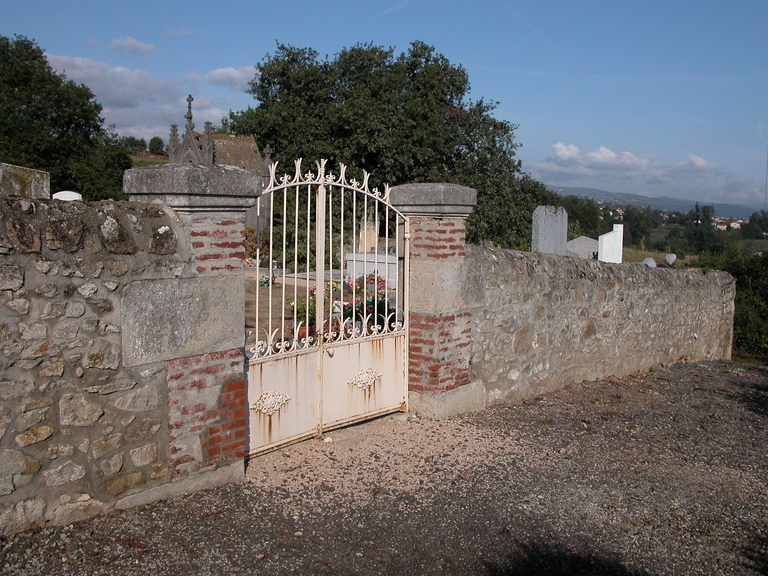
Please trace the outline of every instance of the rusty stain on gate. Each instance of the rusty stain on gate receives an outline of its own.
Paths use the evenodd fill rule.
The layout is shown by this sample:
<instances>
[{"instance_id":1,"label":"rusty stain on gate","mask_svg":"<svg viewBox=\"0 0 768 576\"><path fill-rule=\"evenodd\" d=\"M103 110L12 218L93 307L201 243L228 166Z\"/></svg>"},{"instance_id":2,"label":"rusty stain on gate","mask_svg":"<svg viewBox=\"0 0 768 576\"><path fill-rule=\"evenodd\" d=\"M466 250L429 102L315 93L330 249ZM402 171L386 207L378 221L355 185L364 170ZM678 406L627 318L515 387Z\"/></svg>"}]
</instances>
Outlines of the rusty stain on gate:
<instances>
[{"instance_id":1,"label":"rusty stain on gate","mask_svg":"<svg viewBox=\"0 0 768 576\"><path fill-rule=\"evenodd\" d=\"M250 410L249 454L253 456L322 433L327 430L407 408L407 363L409 240L408 220L389 203L389 187L369 189L369 175L363 171L362 181L347 178L345 165L340 165L338 176L326 171L326 160L316 163L316 171L302 172L300 159L295 162L295 175L276 178L276 163L270 166L269 184L258 203L257 254L254 263L258 285L254 289L256 316L248 354L248 402Z\"/></svg>"}]
</instances>

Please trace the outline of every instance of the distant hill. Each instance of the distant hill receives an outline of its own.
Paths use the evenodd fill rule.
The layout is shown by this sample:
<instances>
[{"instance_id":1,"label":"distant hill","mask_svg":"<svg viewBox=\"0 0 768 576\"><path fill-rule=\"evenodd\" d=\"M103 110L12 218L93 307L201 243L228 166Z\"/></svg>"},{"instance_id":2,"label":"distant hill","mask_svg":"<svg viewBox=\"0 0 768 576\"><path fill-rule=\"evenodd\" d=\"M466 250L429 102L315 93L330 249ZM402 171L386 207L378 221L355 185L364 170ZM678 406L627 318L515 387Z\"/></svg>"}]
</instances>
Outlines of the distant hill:
<instances>
[{"instance_id":1,"label":"distant hill","mask_svg":"<svg viewBox=\"0 0 768 576\"><path fill-rule=\"evenodd\" d=\"M688 212L695 207L696 200L685 200L668 197L648 197L634 194L616 193L597 189L573 187L560 187L547 185L548 188L564 196L570 195L585 198L589 198L599 202L622 207L629 205L641 207L649 207L663 211L676 212ZM759 211L763 207L701 202L700 205L714 205L716 215L727 218L737 218L748 219L754 212Z\"/></svg>"}]
</instances>

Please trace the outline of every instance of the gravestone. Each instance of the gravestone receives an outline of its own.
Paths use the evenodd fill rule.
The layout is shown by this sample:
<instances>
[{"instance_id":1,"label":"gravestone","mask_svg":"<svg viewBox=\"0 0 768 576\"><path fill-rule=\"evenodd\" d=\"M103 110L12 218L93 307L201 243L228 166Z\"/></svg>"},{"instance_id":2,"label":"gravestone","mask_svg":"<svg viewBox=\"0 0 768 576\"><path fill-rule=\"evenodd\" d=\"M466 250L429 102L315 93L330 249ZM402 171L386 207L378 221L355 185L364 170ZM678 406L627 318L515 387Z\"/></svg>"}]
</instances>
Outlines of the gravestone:
<instances>
[{"instance_id":1,"label":"gravestone","mask_svg":"<svg viewBox=\"0 0 768 576\"><path fill-rule=\"evenodd\" d=\"M667 263L669 266L673 266L676 260L677 259L676 254L672 253L666 255L665 259Z\"/></svg>"},{"instance_id":2,"label":"gravestone","mask_svg":"<svg viewBox=\"0 0 768 576\"><path fill-rule=\"evenodd\" d=\"M82 194L72 191L60 191L53 194L52 198L57 200L66 201L82 201Z\"/></svg>"},{"instance_id":3,"label":"gravestone","mask_svg":"<svg viewBox=\"0 0 768 576\"><path fill-rule=\"evenodd\" d=\"M611 263L621 263L623 258L623 224L613 224L613 231L599 236L599 243L598 260Z\"/></svg>"},{"instance_id":4,"label":"gravestone","mask_svg":"<svg viewBox=\"0 0 768 576\"><path fill-rule=\"evenodd\" d=\"M585 236L581 236L570 241L566 244L568 255L573 257L585 259L593 259L599 250L599 241Z\"/></svg>"},{"instance_id":5,"label":"gravestone","mask_svg":"<svg viewBox=\"0 0 768 576\"><path fill-rule=\"evenodd\" d=\"M641 263L651 268L655 268L658 266L657 265L654 259L650 257L646 257Z\"/></svg>"},{"instance_id":6,"label":"gravestone","mask_svg":"<svg viewBox=\"0 0 768 576\"><path fill-rule=\"evenodd\" d=\"M552 254L563 256L567 255L567 237L568 219L566 210L562 207L550 206L538 206L533 214L532 231L532 242L531 251L535 253Z\"/></svg>"}]
</instances>

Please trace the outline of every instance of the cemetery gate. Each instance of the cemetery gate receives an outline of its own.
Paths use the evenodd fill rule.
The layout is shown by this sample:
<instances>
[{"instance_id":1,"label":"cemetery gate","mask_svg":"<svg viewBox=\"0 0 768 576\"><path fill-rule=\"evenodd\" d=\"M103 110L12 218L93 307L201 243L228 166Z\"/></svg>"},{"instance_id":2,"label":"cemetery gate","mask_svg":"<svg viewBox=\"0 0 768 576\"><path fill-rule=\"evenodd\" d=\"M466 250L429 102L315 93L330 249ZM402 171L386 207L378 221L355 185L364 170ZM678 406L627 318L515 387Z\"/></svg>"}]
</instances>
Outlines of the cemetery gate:
<instances>
[{"instance_id":1,"label":"cemetery gate","mask_svg":"<svg viewBox=\"0 0 768 576\"><path fill-rule=\"evenodd\" d=\"M248 451L251 456L351 423L407 408L409 221L389 203L389 187L369 189L369 174L362 172L362 181L346 176L347 167L340 165L338 176L326 171L326 160L317 163L315 172L301 173L301 160L295 161L295 175L275 178L276 163L270 166L269 183L258 203L257 257L249 262L252 290L248 292L256 311L249 340L248 399L250 424Z\"/></svg>"}]
</instances>

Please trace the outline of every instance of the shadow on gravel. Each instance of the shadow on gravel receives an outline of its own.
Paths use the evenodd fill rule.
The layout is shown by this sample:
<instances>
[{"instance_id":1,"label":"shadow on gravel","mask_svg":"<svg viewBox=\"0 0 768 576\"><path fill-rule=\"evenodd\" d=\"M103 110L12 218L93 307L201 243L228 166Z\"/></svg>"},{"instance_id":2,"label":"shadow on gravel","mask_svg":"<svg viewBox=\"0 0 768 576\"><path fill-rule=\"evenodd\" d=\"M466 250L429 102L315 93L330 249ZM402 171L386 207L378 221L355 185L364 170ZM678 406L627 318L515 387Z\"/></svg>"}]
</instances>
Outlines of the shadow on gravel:
<instances>
[{"instance_id":1,"label":"shadow on gravel","mask_svg":"<svg viewBox=\"0 0 768 576\"><path fill-rule=\"evenodd\" d=\"M734 379L734 384L738 386L739 390L733 397L738 401L745 405L751 411L761 416L768 416L768 368L764 367L756 368L751 369L760 377L760 382L754 382L751 378L741 379Z\"/></svg>"},{"instance_id":2,"label":"shadow on gravel","mask_svg":"<svg viewBox=\"0 0 768 576\"><path fill-rule=\"evenodd\" d=\"M509 555L503 565L489 563L485 564L487 576L637 576L651 576L647 571L627 568L621 562L601 557L591 552L581 553L570 551L564 545L520 544L516 552Z\"/></svg>"},{"instance_id":3,"label":"shadow on gravel","mask_svg":"<svg viewBox=\"0 0 768 576\"><path fill-rule=\"evenodd\" d=\"M752 537L750 544L744 548L742 552L745 559L745 566L757 574L768 576L768 536L765 529L756 531L756 535Z\"/></svg>"}]
</instances>

